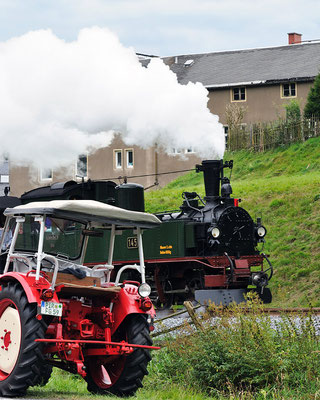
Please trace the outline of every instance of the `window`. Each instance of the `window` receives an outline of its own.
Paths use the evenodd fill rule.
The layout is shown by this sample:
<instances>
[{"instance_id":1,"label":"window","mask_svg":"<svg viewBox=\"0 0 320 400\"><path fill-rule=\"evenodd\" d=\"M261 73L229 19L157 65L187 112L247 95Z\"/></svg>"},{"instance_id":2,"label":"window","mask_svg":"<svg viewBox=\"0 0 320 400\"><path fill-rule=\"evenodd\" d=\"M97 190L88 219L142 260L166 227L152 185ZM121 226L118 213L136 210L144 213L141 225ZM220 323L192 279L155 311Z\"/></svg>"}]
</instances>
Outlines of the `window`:
<instances>
[{"instance_id":1,"label":"window","mask_svg":"<svg viewBox=\"0 0 320 400\"><path fill-rule=\"evenodd\" d=\"M229 128L227 125L222 128L224 128L225 142L226 146L227 146L228 140L228 136Z\"/></svg>"},{"instance_id":2,"label":"window","mask_svg":"<svg viewBox=\"0 0 320 400\"><path fill-rule=\"evenodd\" d=\"M133 168L134 164L133 154L133 150L129 149L127 150L126 151L126 162L127 168Z\"/></svg>"},{"instance_id":3,"label":"window","mask_svg":"<svg viewBox=\"0 0 320 400\"><path fill-rule=\"evenodd\" d=\"M122 150L114 150L114 165L116 169L118 169L122 168Z\"/></svg>"},{"instance_id":4,"label":"window","mask_svg":"<svg viewBox=\"0 0 320 400\"><path fill-rule=\"evenodd\" d=\"M190 154L195 153L195 152L194 148L190 146L191 147L185 148L172 148L171 150L171 154L175 154L173 155L185 153L186 154Z\"/></svg>"},{"instance_id":5,"label":"window","mask_svg":"<svg viewBox=\"0 0 320 400\"><path fill-rule=\"evenodd\" d=\"M245 87L237 87L232 89L232 101L246 101L246 91Z\"/></svg>"},{"instance_id":6,"label":"window","mask_svg":"<svg viewBox=\"0 0 320 400\"><path fill-rule=\"evenodd\" d=\"M0 183L9 183L9 175L1 175L0 178Z\"/></svg>"},{"instance_id":7,"label":"window","mask_svg":"<svg viewBox=\"0 0 320 400\"><path fill-rule=\"evenodd\" d=\"M283 84L282 86L281 97L296 97L296 83L290 83L286 84Z\"/></svg>"},{"instance_id":8,"label":"window","mask_svg":"<svg viewBox=\"0 0 320 400\"><path fill-rule=\"evenodd\" d=\"M79 156L76 165L76 178L87 178L88 174L88 158L87 154L83 154Z\"/></svg>"},{"instance_id":9,"label":"window","mask_svg":"<svg viewBox=\"0 0 320 400\"><path fill-rule=\"evenodd\" d=\"M84 236L82 232L85 227L82 223L66 219L54 218L47 216L45 222L45 226L43 252L55 255L60 254L66 254L71 259L77 259L80 255L82 247ZM25 221L18 234L16 244L16 249L22 251L37 251L40 232L40 223L36 221L34 216L25 215Z\"/></svg>"},{"instance_id":10,"label":"window","mask_svg":"<svg viewBox=\"0 0 320 400\"><path fill-rule=\"evenodd\" d=\"M45 168L41 168L40 171L40 179L41 181L45 181L52 180L53 174L52 169Z\"/></svg>"}]
</instances>

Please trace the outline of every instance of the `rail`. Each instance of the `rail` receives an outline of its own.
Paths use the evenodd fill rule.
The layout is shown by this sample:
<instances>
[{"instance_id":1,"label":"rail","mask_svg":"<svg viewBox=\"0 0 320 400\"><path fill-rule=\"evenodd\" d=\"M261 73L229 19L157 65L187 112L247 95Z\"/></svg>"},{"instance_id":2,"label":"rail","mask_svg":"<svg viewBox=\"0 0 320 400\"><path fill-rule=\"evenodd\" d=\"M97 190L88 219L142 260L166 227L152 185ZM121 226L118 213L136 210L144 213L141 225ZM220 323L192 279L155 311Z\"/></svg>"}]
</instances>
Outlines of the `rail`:
<instances>
[{"instance_id":1,"label":"rail","mask_svg":"<svg viewBox=\"0 0 320 400\"><path fill-rule=\"evenodd\" d=\"M237 313L241 312L245 314L248 314L252 312L264 314L276 315L287 314L305 314L320 315L320 307L309 307L311 308L304 307L286 308L270 307L258 309L253 309L249 307L244 307L239 309L237 309ZM193 306L190 301L185 301L184 304L185 309L179 312L175 312L162 318L154 320L154 324L159 324L170 319L173 319L186 313L188 313L190 318L188 322L189 325L194 325L197 330L203 331L202 323L203 319L201 316L197 315L195 311L201 307L201 305ZM172 326L152 333L151 335L153 338L170 333L174 331L184 327L186 323L183 323L178 325ZM213 317L218 316L223 311L223 307L216 312L210 310L210 316ZM232 308L227 310L231 317L233 313Z\"/></svg>"}]
</instances>

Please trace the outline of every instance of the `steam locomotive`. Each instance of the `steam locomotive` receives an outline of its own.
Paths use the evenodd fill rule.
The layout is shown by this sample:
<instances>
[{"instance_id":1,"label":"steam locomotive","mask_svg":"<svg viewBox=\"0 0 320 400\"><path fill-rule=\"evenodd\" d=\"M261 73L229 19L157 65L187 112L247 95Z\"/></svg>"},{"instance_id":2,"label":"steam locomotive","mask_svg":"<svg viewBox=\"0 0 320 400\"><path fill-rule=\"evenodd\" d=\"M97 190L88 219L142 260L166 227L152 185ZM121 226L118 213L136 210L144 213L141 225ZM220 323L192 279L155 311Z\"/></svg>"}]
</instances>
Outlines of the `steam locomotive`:
<instances>
[{"instance_id":1,"label":"steam locomotive","mask_svg":"<svg viewBox=\"0 0 320 400\"><path fill-rule=\"evenodd\" d=\"M162 221L161 227L144 232L144 245L146 272L146 278L153 290L151 296L157 307L169 307L175 303L179 304L187 299L194 299L202 304L210 301L219 304L226 305L233 301L240 303L248 291L255 290L265 303L270 303L272 299L271 291L267 286L273 274L273 267L267 255L257 249L264 243L266 232L260 217L254 222L248 212L239 205L240 199L231 197L232 191L230 180L223 174L226 168L232 169L234 161L207 160L196 166L196 172L203 172L206 196L202 199L196 192L182 192L183 201L179 210L157 213L157 217ZM141 185L130 183L118 185L111 181L90 181L78 183L74 181L56 183L27 192L20 197L23 204L33 201L64 199L91 199L137 211L144 211L144 190ZM114 255L115 271L123 265L136 263L139 259L136 235L134 231L122 231L115 240L124 241L115 248L122 249L121 253L116 251ZM88 243L86 263L89 267L104 262L108 257L108 239L111 232L104 230L97 246L97 240ZM135 280L134 271L125 279Z\"/></svg>"}]
</instances>

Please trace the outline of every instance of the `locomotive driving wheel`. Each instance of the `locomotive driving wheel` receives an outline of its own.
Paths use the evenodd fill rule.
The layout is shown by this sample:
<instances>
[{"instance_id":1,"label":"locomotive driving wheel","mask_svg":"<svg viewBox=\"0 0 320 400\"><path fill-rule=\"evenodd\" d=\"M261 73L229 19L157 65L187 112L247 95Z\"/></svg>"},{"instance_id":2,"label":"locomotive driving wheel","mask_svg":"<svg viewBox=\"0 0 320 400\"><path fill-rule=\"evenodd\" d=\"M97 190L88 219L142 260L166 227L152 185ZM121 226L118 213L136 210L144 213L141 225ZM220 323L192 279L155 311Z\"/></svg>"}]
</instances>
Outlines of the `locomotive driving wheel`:
<instances>
[{"instance_id":1,"label":"locomotive driving wheel","mask_svg":"<svg viewBox=\"0 0 320 400\"><path fill-rule=\"evenodd\" d=\"M161 282L162 292L162 296L159 295L156 300L155 305L158 311L160 310L169 309L173 304L174 296L172 292L172 284L170 280L164 280L166 281ZM163 300L160 299L162 298Z\"/></svg>"},{"instance_id":2,"label":"locomotive driving wheel","mask_svg":"<svg viewBox=\"0 0 320 400\"><path fill-rule=\"evenodd\" d=\"M142 387L142 379L147 373L147 365L151 358L149 350L142 348L137 348L129 355L124 355L117 357L88 357L85 363L87 375L86 377L87 387L90 392L105 395L109 393L120 396L130 396L134 394L138 388ZM151 345L152 341L150 337L147 321L145 317L140 315L131 315L120 328L116 336L111 339L115 341L125 340L132 344Z\"/></svg>"},{"instance_id":3,"label":"locomotive driving wheel","mask_svg":"<svg viewBox=\"0 0 320 400\"><path fill-rule=\"evenodd\" d=\"M188 290L187 299L191 301L194 301L195 299L195 292L204 288L203 279L200 275L198 276L194 276L188 283Z\"/></svg>"},{"instance_id":4,"label":"locomotive driving wheel","mask_svg":"<svg viewBox=\"0 0 320 400\"><path fill-rule=\"evenodd\" d=\"M44 362L43 355L41 351L42 345L34 340L43 337L46 327L45 323L36 319L37 307L35 303L28 303L25 293L18 283L9 282L7 286L3 286L0 295L0 395L8 397L15 397L24 395L28 387L41 379L42 369Z\"/></svg>"}]
</instances>

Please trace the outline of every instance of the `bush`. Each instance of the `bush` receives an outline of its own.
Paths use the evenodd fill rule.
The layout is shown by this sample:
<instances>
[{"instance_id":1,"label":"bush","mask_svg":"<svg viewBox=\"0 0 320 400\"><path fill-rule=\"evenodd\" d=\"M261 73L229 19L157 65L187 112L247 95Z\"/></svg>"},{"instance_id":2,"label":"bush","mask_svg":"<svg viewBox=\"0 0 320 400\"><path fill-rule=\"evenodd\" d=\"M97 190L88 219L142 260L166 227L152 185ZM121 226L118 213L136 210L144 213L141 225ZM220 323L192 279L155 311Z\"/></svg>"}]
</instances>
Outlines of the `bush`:
<instances>
[{"instance_id":1,"label":"bush","mask_svg":"<svg viewBox=\"0 0 320 400\"><path fill-rule=\"evenodd\" d=\"M320 360L320 348L312 316L297 318L293 316L285 316L275 319L262 313L263 307L257 300L249 301L251 312L244 314L241 306L233 306L231 310L225 311L215 307L210 310L215 313L214 325L208 323L204 331L182 336L175 341L169 341L166 349L162 350L157 356L157 383L169 382L197 387L210 395L216 393L233 393L245 390L256 392L268 388L285 389L319 386Z\"/></svg>"},{"instance_id":2,"label":"bush","mask_svg":"<svg viewBox=\"0 0 320 400\"><path fill-rule=\"evenodd\" d=\"M301 115L300 106L297 100L291 100L289 103L285 104L286 116L286 121L289 123L295 123L299 121L300 121Z\"/></svg>"}]
</instances>

